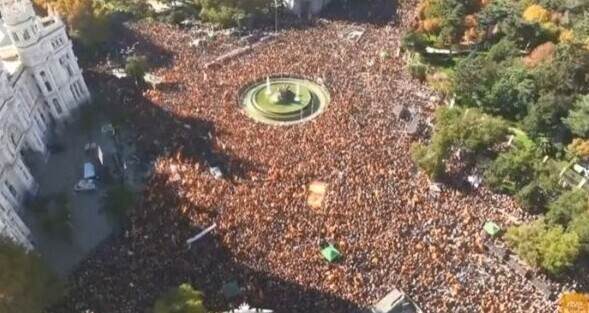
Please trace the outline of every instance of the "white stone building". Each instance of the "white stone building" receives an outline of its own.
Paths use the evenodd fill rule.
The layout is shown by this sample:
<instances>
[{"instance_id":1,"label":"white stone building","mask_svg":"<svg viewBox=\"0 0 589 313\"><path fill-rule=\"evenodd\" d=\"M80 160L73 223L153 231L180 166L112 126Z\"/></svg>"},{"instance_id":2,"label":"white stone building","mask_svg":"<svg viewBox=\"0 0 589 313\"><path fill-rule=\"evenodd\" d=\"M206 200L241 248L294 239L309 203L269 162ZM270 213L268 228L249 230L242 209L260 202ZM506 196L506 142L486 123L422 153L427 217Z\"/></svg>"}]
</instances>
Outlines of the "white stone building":
<instances>
[{"instance_id":1,"label":"white stone building","mask_svg":"<svg viewBox=\"0 0 589 313\"><path fill-rule=\"evenodd\" d=\"M10 238L28 248L32 248L30 232L19 216L23 202L27 196L35 192L36 183L24 160L27 153L37 153L43 156L47 155L47 145L50 130L67 119L76 108L90 99L90 95L72 49L72 44L67 35L65 25L55 13L45 17L36 16L30 0L0 0L0 10L2 21L0 30L0 235Z\"/></svg>"},{"instance_id":2,"label":"white stone building","mask_svg":"<svg viewBox=\"0 0 589 313\"><path fill-rule=\"evenodd\" d=\"M328 4L329 4L330 0L284 0L286 7L299 17L308 17L319 14L322 9Z\"/></svg>"}]
</instances>

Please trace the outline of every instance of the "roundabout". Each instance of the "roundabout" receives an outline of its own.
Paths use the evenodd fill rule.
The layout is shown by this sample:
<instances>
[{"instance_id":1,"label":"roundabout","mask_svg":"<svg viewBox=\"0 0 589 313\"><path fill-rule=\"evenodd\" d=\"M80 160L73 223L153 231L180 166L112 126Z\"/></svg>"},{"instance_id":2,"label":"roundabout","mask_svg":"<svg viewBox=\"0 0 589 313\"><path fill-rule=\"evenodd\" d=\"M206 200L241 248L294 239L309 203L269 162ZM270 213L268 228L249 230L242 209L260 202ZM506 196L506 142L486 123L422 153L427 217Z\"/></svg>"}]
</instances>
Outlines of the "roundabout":
<instances>
[{"instance_id":1,"label":"roundabout","mask_svg":"<svg viewBox=\"0 0 589 313\"><path fill-rule=\"evenodd\" d=\"M239 96L239 103L245 114L256 121L267 124L274 125L290 125L307 121L316 117L325 110L330 100L330 95L326 88L315 82L307 79L290 76L272 76L265 79L257 81L243 88Z\"/></svg>"}]
</instances>

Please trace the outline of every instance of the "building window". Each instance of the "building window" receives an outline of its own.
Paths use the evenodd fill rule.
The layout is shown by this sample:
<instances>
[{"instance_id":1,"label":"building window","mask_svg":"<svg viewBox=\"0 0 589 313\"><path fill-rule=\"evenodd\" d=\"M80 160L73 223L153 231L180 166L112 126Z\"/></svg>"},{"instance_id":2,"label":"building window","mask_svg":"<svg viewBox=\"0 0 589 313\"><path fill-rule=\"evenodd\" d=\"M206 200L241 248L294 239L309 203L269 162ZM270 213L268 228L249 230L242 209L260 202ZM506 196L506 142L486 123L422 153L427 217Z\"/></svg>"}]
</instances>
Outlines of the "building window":
<instances>
[{"instance_id":1,"label":"building window","mask_svg":"<svg viewBox=\"0 0 589 313\"><path fill-rule=\"evenodd\" d=\"M77 81L75 82L77 83L75 83L77 87L80 94L81 95L85 94L84 93L80 82L79 80Z\"/></svg>"},{"instance_id":2,"label":"building window","mask_svg":"<svg viewBox=\"0 0 589 313\"><path fill-rule=\"evenodd\" d=\"M77 101L79 96L78 95L75 89L75 85L72 84L70 87L70 90L72 94L73 95L75 100Z\"/></svg>"},{"instance_id":3,"label":"building window","mask_svg":"<svg viewBox=\"0 0 589 313\"><path fill-rule=\"evenodd\" d=\"M48 92L52 92L52 87L46 74L43 70L42 72L41 70L40 75L43 81Z\"/></svg>"},{"instance_id":4,"label":"building window","mask_svg":"<svg viewBox=\"0 0 589 313\"><path fill-rule=\"evenodd\" d=\"M25 30L23 34L23 38L24 40L28 40L30 39L30 35L28 30Z\"/></svg>"},{"instance_id":5,"label":"building window","mask_svg":"<svg viewBox=\"0 0 589 313\"><path fill-rule=\"evenodd\" d=\"M7 181L4 182L6 187L10 193L14 198L18 198L18 194L16 190L12 184L11 184Z\"/></svg>"},{"instance_id":6,"label":"building window","mask_svg":"<svg viewBox=\"0 0 589 313\"><path fill-rule=\"evenodd\" d=\"M57 99L53 99L53 105L57 113L60 115L62 114L63 110L58 100Z\"/></svg>"}]
</instances>

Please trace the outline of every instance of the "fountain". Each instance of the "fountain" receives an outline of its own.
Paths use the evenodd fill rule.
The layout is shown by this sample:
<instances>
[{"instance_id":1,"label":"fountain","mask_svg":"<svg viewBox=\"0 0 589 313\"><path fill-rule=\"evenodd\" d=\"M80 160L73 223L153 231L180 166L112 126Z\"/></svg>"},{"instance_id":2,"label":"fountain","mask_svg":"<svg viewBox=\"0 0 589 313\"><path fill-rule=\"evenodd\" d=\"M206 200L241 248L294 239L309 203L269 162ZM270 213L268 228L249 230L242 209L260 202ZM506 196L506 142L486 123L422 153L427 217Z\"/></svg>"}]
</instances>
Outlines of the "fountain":
<instances>
[{"instance_id":1,"label":"fountain","mask_svg":"<svg viewBox=\"0 0 589 313\"><path fill-rule=\"evenodd\" d=\"M291 76L273 76L261 81L256 82L244 88L240 94L239 102L245 114L257 121L268 124L277 125L288 125L303 122L311 119L323 112L330 100L329 94L324 87L310 80Z\"/></svg>"}]
</instances>

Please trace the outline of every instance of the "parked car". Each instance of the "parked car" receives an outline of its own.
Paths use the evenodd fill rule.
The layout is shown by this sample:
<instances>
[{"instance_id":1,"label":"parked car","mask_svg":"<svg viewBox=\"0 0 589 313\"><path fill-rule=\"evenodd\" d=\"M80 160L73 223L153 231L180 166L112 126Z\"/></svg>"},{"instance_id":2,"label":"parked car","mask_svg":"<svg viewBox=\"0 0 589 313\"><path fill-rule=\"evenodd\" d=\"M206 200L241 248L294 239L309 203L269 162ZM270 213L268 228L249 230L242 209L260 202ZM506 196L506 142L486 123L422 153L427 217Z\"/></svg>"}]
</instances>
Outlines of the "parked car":
<instances>
[{"instance_id":1,"label":"parked car","mask_svg":"<svg viewBox=\"0 0 589 313\"><path fill-rule=\"evenodd\" d=\"M385 296L377 303L371 308L371 313L424 313L411 298L403 292L397 289L394 289Z\"/></svg>"},{"instance_id":2,"label":"parked car","mask_svg":"<svg viewBox=\"0 0 589 313\"><path fill-rule=\"evenodd\" d=\"M91 191L96 190L96 185L93 179L82 179L78 181L78 182L74 187L74 191L76 192Z\"/></svg>"}]
</instances>

